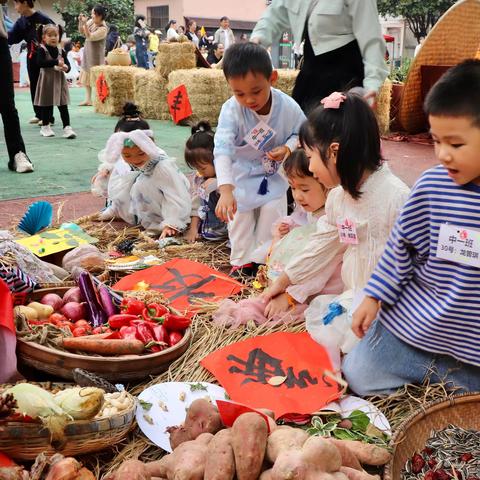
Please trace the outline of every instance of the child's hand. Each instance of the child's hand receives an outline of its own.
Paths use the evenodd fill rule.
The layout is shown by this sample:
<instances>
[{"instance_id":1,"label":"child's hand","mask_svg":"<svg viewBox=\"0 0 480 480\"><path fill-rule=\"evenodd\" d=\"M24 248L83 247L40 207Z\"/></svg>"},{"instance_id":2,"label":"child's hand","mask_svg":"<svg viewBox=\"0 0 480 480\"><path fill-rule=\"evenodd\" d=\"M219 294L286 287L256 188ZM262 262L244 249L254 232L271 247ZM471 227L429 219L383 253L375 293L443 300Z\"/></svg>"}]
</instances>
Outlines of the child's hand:
<instances>
[{"instance_id":1,"label":"child's hand","mask_svg":"<svg viewBox=\"0 0 480 480\"><path fill-rule=\"evenodd\" d=\"M197 230L195 229L190 229L185 233L184 238L187 242L188 243L195 243L196 241L200 236Z\"/></svg>"},{"instance_id":2,"label":"child's hand","mask_svg":"<svg viewBox=\"0 0 480 480\"><path fill-rule=\"evenodd\" d=\"M287 312L291 307L289 302L289 298L287 293L283 293L272 299L267 305L264 311L265 317L270 320L276 316L276 315L280 315Z\"/></svg>"},{"instance_id":3,"label":"child's hand","mask_svg":"<svg viewBox=\"0 0 480 480\"><path fill-rule=\"evenodd\" d=\"M270 151L266 153L267 158L270 160L279 162L283 161L286 156L286 155L290 153L290 149L285 145L282 146L278 147L277 147Z\"/></svg>"},{"instance_id":4,"label":"child's hand","mask_svg":"<svg viewBox=\"0 0 480 480\"><path fill-rule=\"evenodd\" d=\"M161 234L159 238L162 239L167 237L171 237L176 235L178 232L177 230L171 227L167 226L165 227L164 227Z\"/></svg>"},{"instance_id":5,"label":"child's hand","mask_svg":"<svg viewBox=\"0 0 480 480\"><path fill-rule=\"evenodd\" d=\"M272 285L262 293L261 297L265 303L269 303L273 298L285 292L285 291L291 283L289 277L283 272Z\"/></svg>"},{"instance_id":6,"label":"child's hand","mask_svg":"<svg viewBox=\"0 0 480 480\"><path fill-rule=\"evenodd\" d=\"M290 232L290 227L287 223L283 222L279 224L277 228L278 234L282 237L286 235Z\"/></svg>"},{"instance_id":7,"label":"child's hand","mask_svg":"<svg viewBox=\"0 0 480 480\"><path fill-rule=\"evenodd\" d=\"M226 223L232 220L237 210L237 204L233 194L233 189L231 185L222 185L220 188L220 196L215 212L216 216L221 220ZM229 188L223 188L225 187L231 187Z\"/></svg>"},{"instance_id":8,"label":"child's hand","mask_svg":"<svg viewBox=\"0 0 480 480\"><path fill-rule=\"evenodd\" d=\"M216 184L216 178L207 178L202 184L203 189L208 193L209 193L214 190L212 190L213 185Z\"/></svg>"},{"instance_id":9,"label":"child's hand","mask_svg":"<svg viewBox=\"0 0 480 480\"><path fill-rule=\"evenodd\" d=\"M380 308L380 302L376 299L372 297L367 296L353 314L352 329L356 336L360 338L364 337L370 326L377 316L378 312Z\"/></svg>"}]
</instances>

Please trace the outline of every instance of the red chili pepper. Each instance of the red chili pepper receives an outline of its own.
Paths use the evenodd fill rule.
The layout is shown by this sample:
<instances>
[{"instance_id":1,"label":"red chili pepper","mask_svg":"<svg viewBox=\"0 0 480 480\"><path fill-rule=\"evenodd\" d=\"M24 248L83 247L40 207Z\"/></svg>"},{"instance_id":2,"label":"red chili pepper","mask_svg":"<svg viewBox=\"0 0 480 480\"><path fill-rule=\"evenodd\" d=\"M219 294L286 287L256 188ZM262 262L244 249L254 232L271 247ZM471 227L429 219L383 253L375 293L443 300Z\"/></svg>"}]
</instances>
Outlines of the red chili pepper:
<instances>
[{"instance_id":1,"label":"red chili pepper","mask_svg":"<svg viewBox=\"0 0 480 480\"><path fill-rule=\"evenodd\" d=\"M96 335L97 334L109 333L113 332L106 326L104 325L96 327L92 330L92 334Z\"/></svg>"},{"instance_id":2,"label":"red chili pepper","mask_svg":"<svg viewBox=\"0 0 480 480\"><path fill-rule=\"evenodd\" d=\"M123 298L121 304L120 308L123 313L135 315L141 315L144 308L145 308L145 303L142 301L134 298L126 297L128 298Z\"/></svg>"},{"instance_id":3,"label":"red chili pepper","mask_svg":"<svg viewBox=\"0 0 480 480\"><path fill-rule=\"evenodd\" d=\"M134 320L138 320L138 316L133 314L117 314L110 316L108 319L108 323L111 328L120 328L124 326L129 326L132 321Z\"/></svg>"},{"instance_id":4,"label":"red chili pepper","mask_svg":"<svg viewBox=\"0 0 480 480\"><path fill-rule=\"evenodd\" d=\"M175 331L169 333L169 345L172 346L176 345L178 343L182 340L183 336L183 334L179 332Z\"/></svg>"},{"instance_id":5,"label":"red chili pepper","mask_svg":"<svg viewBox=\"0 0 480 480\"><path fill-rule=\"evenodd\" d=\"M187 317L171 314L167 314L163 323L163 324L167 330L172 331L176 331L183 330L189 327L191 323L191 319Z\"/></svg>"},{"instance_id":6,"label":"red chili pepper","mask_svg":"<svg viewBox=\"0 0 480 480\"><path fill-rule=\"evenodd\" d=\"M151 342L155 340L152 332L148 325L144 324L140 324L132 328L136 328L136 338L141 341L146 345Z\"/></svg>"},{"instance_id":7,"label":"red chili pepper","mask_svg":"<svg viewBox=\"0 0 480 480\"><path fill-rule=\"evenodd\" d=\"M157 319L165 315L169 312L168 308L163 305L156 303L150 303L143 309L142 313L143 319L148 320Z\"/></svg>"},{"instance_id":8,"label":"red chili pepper","mask_svg":"<svg viewBox=\"0 0 480 480\"><path fill-rule=\"evenodd\" d=\"M169 337L168 333L166 329L163 325L156 324L152 329L155 340L158 342L164 343L167 347L169 344Z\"/></svg>"},{"instance_id":9,"label":"red chili pepper","mask_svg":"<svg viewBox=\"0 0 480 480\"><path fill-rule=\"evenodd\" d=\"M152 345L152 346L148 348L154 353L162 351L166 348L167 348L166 346L158 345Z\"/></svg>"},{"instance_id":10,"label":"red chili pepper","mask_svg":"<svg viewBox=\"0 0 480 480\"><path fill-rule=\"evenodd\" d=\"M137 339L137 328L134 326L123 326L122 328L121 326L119 333L121 338L131 340Z\"/></svg>"}]
</instances>

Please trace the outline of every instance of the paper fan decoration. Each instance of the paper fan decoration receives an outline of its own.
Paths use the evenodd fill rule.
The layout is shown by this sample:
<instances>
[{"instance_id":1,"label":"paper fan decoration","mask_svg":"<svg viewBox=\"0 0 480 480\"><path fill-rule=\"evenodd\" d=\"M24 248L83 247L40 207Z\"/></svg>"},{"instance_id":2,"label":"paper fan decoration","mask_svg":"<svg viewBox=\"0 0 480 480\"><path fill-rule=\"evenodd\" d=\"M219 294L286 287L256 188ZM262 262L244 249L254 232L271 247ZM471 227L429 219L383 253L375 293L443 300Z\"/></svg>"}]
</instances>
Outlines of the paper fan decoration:
<instances>
[{"instance_id":1,"label":"paper fan decoration","mask_svg":"<svg viewBox=\"0 0 480 480\"><path fill-rule=\"evenodd\" d=\"M53 207L48 201L39 201L30 205L20 222L18 226L19 229L31 235L35 234L41 230L50 226L53 216Z\"/></svg>"}]
</instances>

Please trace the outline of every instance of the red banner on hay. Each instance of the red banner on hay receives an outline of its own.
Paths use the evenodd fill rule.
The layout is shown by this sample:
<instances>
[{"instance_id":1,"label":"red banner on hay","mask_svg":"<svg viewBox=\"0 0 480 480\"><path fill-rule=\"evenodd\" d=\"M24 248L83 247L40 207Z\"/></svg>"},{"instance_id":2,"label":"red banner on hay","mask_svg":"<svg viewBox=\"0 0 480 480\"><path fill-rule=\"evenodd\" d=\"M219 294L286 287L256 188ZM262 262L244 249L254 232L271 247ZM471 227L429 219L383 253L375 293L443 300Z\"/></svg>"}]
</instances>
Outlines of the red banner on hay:
<instances>
[{"instance_id":1,"label":"red banner on hay","mask_svg":"<svg viewBox=\"0 0 480 480\"><path fill-rule=\"evenodd\" d=\"M185 259L174 259L164 264L136 272L125 277L115 284L113 288L120 291L135 290L137 285L142 282L146 284L149 289L156 290L163 294L170 302L173 307L179 310L195 311L195 299L202 299L210 301L218 301L240 292L244 285L201 263Z\"/></svg>"},{"instance_id":2,"label":"red banner on hay","mask_svg":"<svg viewBox=\"0 0 480 480\"><path fill-rule=\"evenodd\" d=\"M176 124L192 115L192 110L187 91L185 85L181 85L169 93L167 97L167 101L172 118L175 124Z\"/></svg>"},{"instance_id":3,"label":"red banner on hay","mask_svg":"<svg viewBox=\"0 0 480 480\"><path fill-rule=\"evenodd\" d=\"M214 352L201 361L201 365L210 371L225 389L232 400L256 408L265 408L273 410L277 418L290 413L311 414L341 396L341 389L329 373L333 368L328 354L324 347L315 342L308 333L285 333L281 332L264 336L260 336L230 345Z\"/></svg>"},{"instance_id":4,"label":"red banner on hay","mask_svg":"<svg viewBox=\"0 0 480 480\"><path fill-rule=\"evenodd\" d=\"M104 103L109 96L110 92L109 93L109 88L105 77L103 73L100 73L100 74L96 81L96 86L97 96L102 103Z\"/></svg>"}]
</instances>

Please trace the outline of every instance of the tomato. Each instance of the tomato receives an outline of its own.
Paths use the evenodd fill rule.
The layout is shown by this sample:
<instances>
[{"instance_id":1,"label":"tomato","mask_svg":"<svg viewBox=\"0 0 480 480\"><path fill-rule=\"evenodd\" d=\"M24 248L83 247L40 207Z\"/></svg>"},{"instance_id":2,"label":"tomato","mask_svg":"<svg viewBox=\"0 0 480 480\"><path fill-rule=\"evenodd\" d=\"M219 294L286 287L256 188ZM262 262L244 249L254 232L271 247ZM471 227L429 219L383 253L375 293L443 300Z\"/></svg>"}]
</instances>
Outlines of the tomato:
<instances>
[{"instance_id":1,"label":"tomato","mask_svg":"<svg viewBox=\"0 0 480 480\"><path fill-rule=\"evenodd\" d=\"M83 319L81 319L75 322L74 323L75 328L79 328L82 327L91 330L92 327L88 321Z\"/></svg>"},{"instance_id":2,"label":"tomato","mask_svg":"<svg viewBox=\"0 0 480 480\"><path fill-rule=\"evenodd\" d=\"M72 333L74 337L86 336L87 335L91 332L84 327L78 327L73 329Z\"/></svg>"},{"instance_id":3,"label":"tomato","mask_svg":"<svg viewBox=\"0 0 480 480\"><path fill-rule=\"evenodd\" d=\"M53 313L48 317L48 321L53 324L57 326L59 322L63 322L67 321L66 317L64 315L57 313Z\"/></svg>"},{"instance_id":4,"label":"tomato","mask_svg":"<svg viewBox=\"0 0 480 480\"><path fill-rule=\"evenodd\" d=\"M72 330L72 333L75 328L74 324L71 322L67 320L62 322L57 323L57 325L56 326L60 328L68 328L71 332Z\"/></svg>"},{"instance_id":5,"label":"tomato","mask_svg":"<svg viewBox=\"0 0 480 480\"><path fill-rule=\"evenodd\" d=\"M92 331L92 334L97 335L95 334L110 333L113 331L111 329L105 326L97 326L99 327L95 327Z\"/></svg>"}]
</instances>

